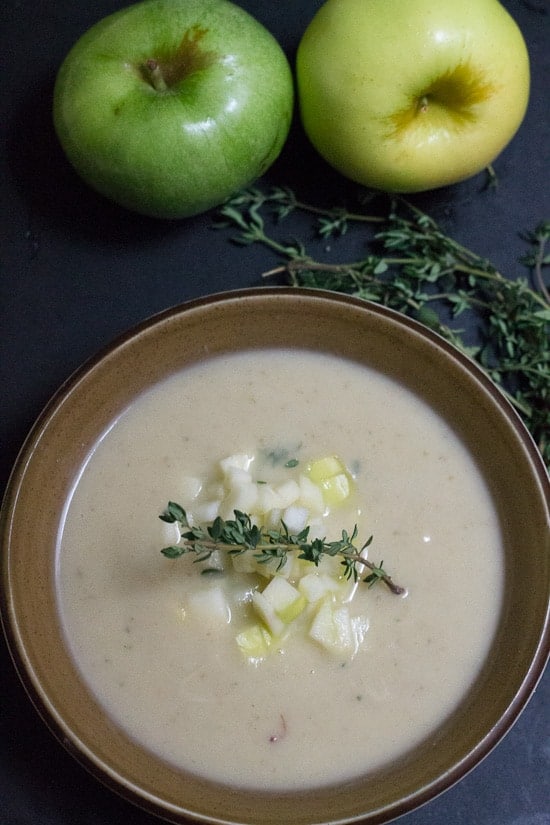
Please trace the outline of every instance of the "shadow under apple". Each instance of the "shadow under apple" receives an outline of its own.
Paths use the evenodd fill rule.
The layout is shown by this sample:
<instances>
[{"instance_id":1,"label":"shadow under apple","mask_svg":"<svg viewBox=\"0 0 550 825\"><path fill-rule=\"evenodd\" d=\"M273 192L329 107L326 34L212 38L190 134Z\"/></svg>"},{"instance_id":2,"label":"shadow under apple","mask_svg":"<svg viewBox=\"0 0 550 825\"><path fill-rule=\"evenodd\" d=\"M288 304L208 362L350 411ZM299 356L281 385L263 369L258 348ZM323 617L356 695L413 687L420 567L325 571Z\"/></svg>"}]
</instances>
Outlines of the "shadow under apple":
<instances>
[{"instance_id":1,"label":"shadow under apple","mask_svg":"<svg viewBox=\"0 0 550 825\"><path fill-rule=\"evenodd\" d=\"M8 129L7 156L9 173L13 178L12 185L27 205L29 225L52 230L86 243L101 241L101 245L131 245L132 249L155 245L167 237L192 234L198 227L202 228L214 218L216 210L193 217L175 221L159 220L128 211L97 193L80 179L65 157L54 131L51 110L54 76L47 76L34 86L14 114ZM347 179L331 167L313 148L303 130L296 106L289 137L279 157L257 185L291 187L300 200L328 208L339 206L357 206L369 193L357 184ZM495 217L486 201L493 193L482 193L487 180L482 173L474 178L451 186L407 196L410 201L443 225L451 234L457 221L463 229L471 227L475 236L481 233L486 241ZM29 243L38 243L28 228Z\"/></svg>"},{"instance_id":2,"label":"shadow under apple","mask_svg":"<svg viewBox=\"0 0 550 825\"><path fill-rule=\"evenodd\" d=\"M169 232L181 230L182 221L163 221L130 212L103 197L82 181L65 157L54 130L52 118L52 102L54 77L47 77L29 91L24 101L14 113L8 128L7 151L8 169L13 178L12 184L27 205L29 214L42 228L59 229L83 240L92 241L100 236L102 244L107 242L141 244L148 241L157 241Z\"/></svg>"}]
</instances>

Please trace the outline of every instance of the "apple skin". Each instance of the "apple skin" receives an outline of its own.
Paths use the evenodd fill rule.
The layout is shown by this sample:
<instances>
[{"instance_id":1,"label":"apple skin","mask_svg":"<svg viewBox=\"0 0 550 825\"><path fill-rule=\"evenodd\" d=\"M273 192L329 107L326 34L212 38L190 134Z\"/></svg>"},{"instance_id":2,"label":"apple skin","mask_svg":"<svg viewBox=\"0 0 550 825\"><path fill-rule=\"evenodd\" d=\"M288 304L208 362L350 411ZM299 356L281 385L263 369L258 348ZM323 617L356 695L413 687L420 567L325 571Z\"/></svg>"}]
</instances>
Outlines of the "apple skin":
<instances>
[{"instance_id":1,"label":"apple skin","mask_svg":"<svg viewBox=\"0 0 550 825\"><path fill-rule=\"evenodd\" d=\"M298 94L302 123L310 141L327 162L349 178L370 188L400 193L422 191L456 183L488 167L517 132L527 108L530 82L529 59L523 36L514 20L497 0L328 0L312 19L299 44L296 66Z\"/></svg>"},{"instance_id":2,"label":"apple skin","mask_svg":"<svg viewBox=\"0 0 550 825\"><path fill-rule=\"evenodd\" d=\"M293 110L294 94L291 66L277 41L257 20L228 0L146 0L116 12L97 23L78 40L59 69L54 90L53 115L55 130L66 156L82 178L97 191L126 208L155 217L176 219L199 213L217 205L264 173L279 155L288 134Z\"/></svg>"}]
</instances>

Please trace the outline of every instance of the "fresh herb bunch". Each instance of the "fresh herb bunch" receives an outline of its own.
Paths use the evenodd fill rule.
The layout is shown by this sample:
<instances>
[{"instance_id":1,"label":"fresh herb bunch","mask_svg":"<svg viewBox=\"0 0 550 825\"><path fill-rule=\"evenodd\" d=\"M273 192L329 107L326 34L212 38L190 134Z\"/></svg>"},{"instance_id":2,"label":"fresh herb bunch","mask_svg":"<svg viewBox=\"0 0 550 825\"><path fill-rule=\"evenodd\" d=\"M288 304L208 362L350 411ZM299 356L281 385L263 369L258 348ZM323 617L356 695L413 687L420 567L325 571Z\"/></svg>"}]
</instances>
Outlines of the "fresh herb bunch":
<instances>
[{"instance_id":1,"label":"fresh herb bunch","mask_svg":"<svg viewBox=\"0 0 550 825\"><path fill-rule=\"evenodd\" d=\"M263 275L268 276L282 275L292 285L338 291L376 302L412 317L438 333L478 362L517 410L537 443L546 465L550 467L550 293L544 282L543 271L550 261L546 248L550 240L550 222L544 222L525 237L532 250L521 262L532 270L535 288L530 288L526 278L507 279L489 262L446 235L433 219L403 198L387 196L384 214L367 214L338 208L326 209L299 201L291 189L272 187L265 192L255 187L238 193L221 208L219 226L235 226L240 232L232 239L241 244L261 243L284 261ZM323 239L336 238L346 233L351 225L373 224L374 230L368 239L369 254L360 260L337 263L315 260L299 240L285 241L277 238L274 225L296 210L306 213L314 218L316 234ZM466 341L462 331L453 327L454 318L469 315L475 320L480 343Z\"/></svg>"},{"instance_id":2,"label":"fresh herb bunch","mask_svg":"<svg viewBox=\"0 0 550 825\"><path fill-rule=\"evenodd\" d=\"M225 520L218 516L210 526L190 525L186 512L180 504L170 501L159 518L166 523L177 523L180 529L182 543L163 548L161 552L168 558L174 559L193 552L196 556L195 562L206 562L215 550L223 549L233 556L252 551L259 564L275 563L278 571L284 566L289 551L298 551L298 558L311 562L317 566L324 555L341 557L345 579L362 580L371 586L382 581L396 596L405 593L404 588L396 584L383 568L383 562L377 565L362 557L362 552L372 543L372 536L359 548L353 543L358 536L357 525L350 534L342 529L341 540L328 542L324 539L316 538L309 541L309 526L296 534L290 533L283 520L279 530L265 529L253 524L249 515L237 510L233 511L236 518ZM359 572L360 566L366 567L371 572L362 579Z\"/></svg>"}]
</instances>

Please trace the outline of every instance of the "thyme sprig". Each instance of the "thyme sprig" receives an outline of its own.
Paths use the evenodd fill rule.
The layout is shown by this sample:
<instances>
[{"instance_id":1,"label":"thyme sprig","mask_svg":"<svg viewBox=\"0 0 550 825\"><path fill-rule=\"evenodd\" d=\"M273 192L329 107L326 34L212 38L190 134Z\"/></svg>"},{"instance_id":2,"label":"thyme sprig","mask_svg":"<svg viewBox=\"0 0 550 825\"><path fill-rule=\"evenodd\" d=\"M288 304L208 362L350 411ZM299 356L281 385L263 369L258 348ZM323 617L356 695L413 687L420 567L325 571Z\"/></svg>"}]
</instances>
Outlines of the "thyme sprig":
<instances>
[{"instance_id":1,"label":"thyme sprig","mask_svg":"<svg viewBox=\"0 0 550 825\"><path fill-rule=\"evenodd\" d=\"M544 280L544 270L550 263L547 247L550 241L550 221L543 222L523 237L532 249L520 262L531 270L535 288L531 287L525 277L508 278L501 274L493 264L447 235L434 219L403 198L387 196L383 214L370 214L338 208L323 208L300 201L291 189L274 186L264 191L255 187L239 193L221 208L219 226L233 226L240 231L231 239L240 244L262 244L283 261L263 274L267 277L282 276L290 285L333 290L376 302L414 318L441 335L479 364L518 411L536 442L546 464L550 466L550 295ZM335 263L310 256L303 241L280 239L275 226L296 210L312 216L315 235L325 240L345 235L353 225L374 227L366 240L368 253L360 259ZM477 331L472 341L454 323L461 316L471 320L470 328Z\"/></svg>"},{"instance_id":2,"label":"thyme sprig","mask_svg":"<svg viewBox=\"0 0 550 825\"><path fill-rule=\"evenodd\" d=\"M279 529L265 529L254 524L248 514L235 510L233 519L216 518L210 526L191 525L186 512L178 503L170 501L159 518L166 523L177 523L180 530L181 543L162 548L161 553L172 560L190 553L196 554L195 562L206 562L216 550L224 550L230 555L239 555L251 551L259 564L274 563L278 571L286 564L288 551L297 551L297 557L318 565L323 556L340 556L344 578L365 582L370 586L382 581L395 595L403 595L406 589L394 583L383 567L383 562L375 564L361 555L372 542L372 535L360 548L354 544L358 534L357 526L349 533L343 529L339 540L331 541L319 538L309 539L310 527L306 527L298 533L291 533L282 520ZM369 573L362 579L361 566L368 568Z\"/></svg>"}]
</instances>

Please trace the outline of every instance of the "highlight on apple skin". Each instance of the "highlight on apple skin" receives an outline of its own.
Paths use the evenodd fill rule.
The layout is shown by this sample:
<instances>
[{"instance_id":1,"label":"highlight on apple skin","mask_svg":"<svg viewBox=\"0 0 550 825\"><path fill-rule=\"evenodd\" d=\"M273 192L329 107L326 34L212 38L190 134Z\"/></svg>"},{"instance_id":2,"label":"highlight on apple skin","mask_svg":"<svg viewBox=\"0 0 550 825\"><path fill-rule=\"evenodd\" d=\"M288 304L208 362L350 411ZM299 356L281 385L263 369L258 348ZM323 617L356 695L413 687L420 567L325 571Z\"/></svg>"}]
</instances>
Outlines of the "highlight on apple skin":
<instances>
[{"instance_id":1,"label":"highlight on apple skin","mask_svg":"<svg viewBox=\"0 0 550 825\"><path fill-rule=\"evenodd\" d=\"M300 42L296 62L298 97L302 123L311 143L330 165L347 177L367 187L393 192L410 193L453 184L472 176L489 166L508 144L522 123L528 103L530 78L528 53L520 28L497 0L334 0L327 0L311 21Z\"/></svg>"},{"instance_id":2,"label":"highlight on apple skin","mask_svg":"<svg viewBox=\"0 0 550 825\"><path fill-rule=\"evenodd\" d=\"M64 60L56 78L53 106L54 126L64 152L80 176L95 190L130 210L161 218L184 218L216 206L264 173L278 156L286 140L293 112L294 96L292 70L278 42L259 21L228 0L145 0L120 10L98 22L79 39Z\"/></svg>"}]
</instances>

